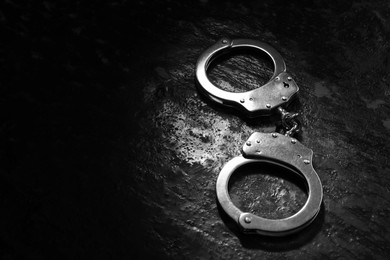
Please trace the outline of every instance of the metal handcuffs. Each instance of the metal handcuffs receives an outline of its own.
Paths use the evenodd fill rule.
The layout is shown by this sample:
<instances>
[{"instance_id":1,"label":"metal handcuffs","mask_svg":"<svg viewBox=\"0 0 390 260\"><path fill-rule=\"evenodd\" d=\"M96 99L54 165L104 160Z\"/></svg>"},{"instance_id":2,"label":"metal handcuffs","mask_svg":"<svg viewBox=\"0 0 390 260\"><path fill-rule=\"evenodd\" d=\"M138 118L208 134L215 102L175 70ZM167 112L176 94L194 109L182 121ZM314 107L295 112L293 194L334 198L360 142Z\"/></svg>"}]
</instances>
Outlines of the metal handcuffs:
<instances>
[{"instance_id":1,"label":"metal handcuffs","mask_svg":"<svg viewBox=\"0 0 390 260\"><path fill-rule=\"evenodd\" d=\"M289 113L282 107L286 107L297 93L299 89L296 83L286 71L286 65L281 55L268 44L256 40L244 39L231 39L223 38L204 51L199 58L196 65L196 77L200 90L210 99L223 105L240 109L247 117L255 117L261 115L270 115L275 112L281 113L282 124L286 129L285 134L273 133L264 133L256 132L252 134L244 145L241 156L236 157L225 164L218 177L216 185L217 198L222 208L245 232L273 236L283 236L299 231L311 223L319 213L322 201L323 193L321 182L312 165L313 151L302 144L292 137L298 130L298 124L295 118L298 114ZM308 191L308 198L304 206L296 213L289 217L281 219L266 219L250 213L243 212L232 203L228 190L229 179L236 170L244 165L258 162L267 163L284 167L289 171L305 179ZM225 91L215 86L207 77L207 70L212 61L220 55L238 48L253 48L266 53L271 57L274 67L274 73L268 83L259 88L241 93L234 93Z\"/></svg>"}]
</instances>

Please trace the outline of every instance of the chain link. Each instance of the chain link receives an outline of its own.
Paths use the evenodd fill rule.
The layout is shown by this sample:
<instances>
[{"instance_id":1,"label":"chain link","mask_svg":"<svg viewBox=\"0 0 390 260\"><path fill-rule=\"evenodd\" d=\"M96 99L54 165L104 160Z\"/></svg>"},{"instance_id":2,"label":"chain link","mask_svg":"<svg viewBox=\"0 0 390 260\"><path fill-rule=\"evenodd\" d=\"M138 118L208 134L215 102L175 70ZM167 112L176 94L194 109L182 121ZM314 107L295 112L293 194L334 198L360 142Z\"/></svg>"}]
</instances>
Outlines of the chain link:
<instances>
[{"instance_id":1,"label":"chain link","mask_svg":"<svg viewBox=\"0 0 390 260\"><path fill-rule=\"evenodd\" d=\"M285 131L284 135L287 136L292 136L299 132L300 130L300 125L298 120L296 119L299 115L299 113L291 113L287 111L281 107L278 107L278 111L281 115L282 126L284 127Z\"/></svg>"}]
</instances>

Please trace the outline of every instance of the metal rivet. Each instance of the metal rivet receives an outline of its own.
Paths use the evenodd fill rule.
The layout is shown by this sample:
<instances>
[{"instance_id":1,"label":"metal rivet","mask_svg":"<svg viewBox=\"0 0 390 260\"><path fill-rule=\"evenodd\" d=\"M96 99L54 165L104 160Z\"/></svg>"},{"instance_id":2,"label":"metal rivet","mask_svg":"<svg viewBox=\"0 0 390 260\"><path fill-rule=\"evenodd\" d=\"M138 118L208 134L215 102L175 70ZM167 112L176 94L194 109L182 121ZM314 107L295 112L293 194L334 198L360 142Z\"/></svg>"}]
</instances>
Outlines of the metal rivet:
<instances>
[{"instance_id":1,"label":"metal rivet","mask_svg":"<svg viewBox=\"0 0 390 260\"><path fill-rule=\"evenodd\" d=\"M251 146L251 142L249 141L247 141L246 144L247 146Z\"/></svg>"},{"instance_id":2,"label":"metal rivet","mask_svg":"<svg viewBox=\"0 0 390 260\"><path fill-rule=\"evenodd\" d=\"M252 218L247 216L247 217L244 218L245 223L249 223L247 224L251 223Z\"/></svg>"},{"instance_id":3,"label":"metal rivet","mask_svg":"<svg viewBox=\"0 0 390 260\"><path fill-rule=\"evenodd\" d=\"M296 139L292 139L291 142L292 143L294 144L298 141Z\"/></svg>"},{"instance_id":4,"label":"metal rivet","mask_svg":"<svg viewBox=\"0 0 390 260\"><path fill-rule=\"evenodd\" d=\"M228 42L227 39L223 39L222 42L222 43L226 44Z\"/></svg>"},{"instance_id":5,"label":"metal rivet","mask_svg":"<svg viewBox=\"0 0 390 260\"><path fill-rule=\"evenodd\" d=\"M246 101L243 99L241 99L240 102L243 103Z\"/></svg>"},{"instance_id":6,"label":"metal rivet","mask_svg":"<svg viewBox=\"0 0 390 260\"><path fill-rule=\"evenodd\" d=\"M304 162L305 164L309 164L311 162L309 160L305 159Z\"/></svg>"},{"instance_id":7,"label":"metal rivet","mask_svg":"<svg viewBox=\"0 0 390 260\"><path fill-rule=\"evenodd\" d=\"M272 133L272 137L276 138L278 136L277 133Z\"/></svg>"},{"instance_id":8,"label":"metal rivet","mask_svg":"<svg viewBox=\"0 0 390 260\"><path fill-rule=\"evenodd\" d=\"M283 96L282 99L284 101L288 100L287 99L287 97Z\"/></svg>"},{"instance_id":9,"label":"metal rivet","mask_svg":"<svg viewBox=\"0 0 390 260\"><path fill-rule=\"evenodd\" d=\"M261 154L263 152L260 150L256 150L257 155L258 154Z\"/></svg>"},{"instance_id":10,"label":"metal rivet","mask_svg":"<svg viewBox=\"0 0 390 260\"><path fill-rule=\"evenodd\" d=\"M277 77L276 76L275 81L279 81L280 79L281 78Z\"/></svg>"},{"instance_id":11,"label":"metal rivet","mask_svg":"<svg viewBox=\"0 0 390 260\"><path fill-rule=\"evenodd\" d=\"M253 101L253 98L251 97L248 99L251 101Z\"/></svg>"},{"instance_id":12,"label":"metal rivet","mask_svg":"<svg viewBox=\"0 0 390 260\"><path fill-rule=\"evenodd\" d=\"M290 77L291 76L287 77L288 81L291 81L293 79Z\"/></svg>"},{"instance_id":13,"label":"metal rivet","mask_svg":"<svg viewBox=\"0 0 390 260\"><path fill-rule=\"evenodd\" d=\"M260 139L259 141L257 138L256 143L260 143Z\"/></svg>"},{"instance_id":14,"label":"metal rivet","mask_svg":"<svg viewBox=\"0 0 390 260\"><path fill-rule=\"evenodd\" d=\"M271 105L270 104L266 104L266 106L267 108L271 108Z\"/></svg>"}]
</instances>

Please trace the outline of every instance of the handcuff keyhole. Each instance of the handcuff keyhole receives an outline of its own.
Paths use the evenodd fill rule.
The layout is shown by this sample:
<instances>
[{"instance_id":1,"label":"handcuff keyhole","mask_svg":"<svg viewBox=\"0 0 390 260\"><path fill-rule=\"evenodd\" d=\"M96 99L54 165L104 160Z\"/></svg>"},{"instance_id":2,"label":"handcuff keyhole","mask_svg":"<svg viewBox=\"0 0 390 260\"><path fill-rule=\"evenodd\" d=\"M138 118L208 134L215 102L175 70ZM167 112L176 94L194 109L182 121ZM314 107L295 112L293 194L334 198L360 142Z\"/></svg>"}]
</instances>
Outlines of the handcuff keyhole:
<instances>
[{"instance_id":1,"label":"handcuff keyhole","mask_svg":"<svg viewBox=\"0 0 390 260\"><path fill-rule=\"evenodd\" d=\"M230 197L234 205L239 208L242 212L247 212L269 219L279 219L288 217L293 215L303 207L307 200L307 191L306 184L301 177L294 175L286 168L265 162L245 165L236 170L230 179L228 188Z\"/></svg>"},{"instance_id":2,"label":"handcuff keyhole","mask_svg":"<svg viewBox=\"0 0 390 260\"><path fill-rule=\"evenodd\" d=\"M283 83L285 88L289 88L290 85L288 83L284 82Z\"/></svg>"}]
</instances>

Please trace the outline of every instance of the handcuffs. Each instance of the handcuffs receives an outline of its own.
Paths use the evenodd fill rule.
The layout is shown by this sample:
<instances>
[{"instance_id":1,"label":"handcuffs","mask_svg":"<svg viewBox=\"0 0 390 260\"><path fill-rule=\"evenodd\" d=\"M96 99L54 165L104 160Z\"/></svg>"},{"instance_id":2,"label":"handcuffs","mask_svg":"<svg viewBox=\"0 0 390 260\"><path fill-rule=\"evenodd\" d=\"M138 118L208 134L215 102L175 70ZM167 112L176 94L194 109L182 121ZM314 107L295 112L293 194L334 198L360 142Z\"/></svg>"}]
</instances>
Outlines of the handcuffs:
<instances>
[{"instance_id":1,"label":"handcuffs","mask_svg":"<svg viewBox=\"0 0 390 260\"><path fill-rule=\"evenodd\" d=\"M280 114L285 133L266 133L256 132L251 135L243 147L241 156L237 156L225 164L219 174L216 184L217 199L225 212L247 233L256 233L269 236L282 236L294 233L309 225L315 218L320 211L323 194L322 184L312 165L313 151L306 147L292 136L299 131L299 125L296 119L297 114L288 112L284 109L296 95L299 89L296 83L286 71L286 66L282 57L274 48L267 44L256 40L244 39L233 39L223 38L204 51L199 58L196 65L196 77L199 89L210 99L223 105L241 110L247 117L268 116L276 112ZM243 212L233 204L229 195L228 186L230 177L241 166L260 162L285 167L290 172L301 177L305 180L308 193L308 199L302 208L292 216L281 219L267 219L247 212ZM222 90L213 84L207 77L208 68L215 58L238 48L253 48L266 53L273 60L274 72L270 80L263 87L240 93L235 93Z\"/></svg>"}]
</instances>

